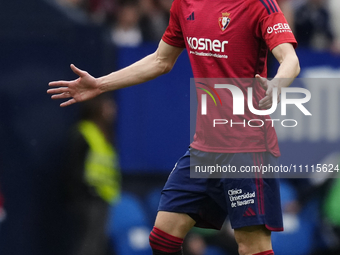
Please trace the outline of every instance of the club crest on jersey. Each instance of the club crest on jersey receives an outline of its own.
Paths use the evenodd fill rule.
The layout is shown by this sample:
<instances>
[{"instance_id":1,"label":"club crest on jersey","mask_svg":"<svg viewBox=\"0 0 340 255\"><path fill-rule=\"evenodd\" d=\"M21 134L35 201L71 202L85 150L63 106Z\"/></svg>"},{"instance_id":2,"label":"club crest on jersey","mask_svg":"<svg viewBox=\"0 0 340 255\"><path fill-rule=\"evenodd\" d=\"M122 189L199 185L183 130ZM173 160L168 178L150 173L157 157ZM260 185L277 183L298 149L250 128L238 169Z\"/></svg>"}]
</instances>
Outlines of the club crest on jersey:
<instances>
[{"instance_id":1,"label":"club crest on jersey","mask_svg":"<svg viewBox=\"0 0 340 255\"><path fill-rule=\"evenodd\" d=\"M222 13L222 17L219 17L218 21L219 23L219 25L222 31L225 31L230 23L231 19L229 18L230 14L231 13L226 12L224 13Z\"/></svg>"}]
</instances>

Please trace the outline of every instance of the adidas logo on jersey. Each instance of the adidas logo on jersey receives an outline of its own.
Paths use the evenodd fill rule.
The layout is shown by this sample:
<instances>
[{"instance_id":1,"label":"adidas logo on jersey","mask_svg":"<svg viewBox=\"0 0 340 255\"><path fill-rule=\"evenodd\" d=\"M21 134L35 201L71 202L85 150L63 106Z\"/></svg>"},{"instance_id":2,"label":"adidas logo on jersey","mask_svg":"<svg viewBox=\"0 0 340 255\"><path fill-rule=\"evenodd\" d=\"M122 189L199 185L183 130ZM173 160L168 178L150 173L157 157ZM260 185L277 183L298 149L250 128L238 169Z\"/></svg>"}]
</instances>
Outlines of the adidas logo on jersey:
<instances>
[{"instance_id":1,"label":"adidas logo on jersey","mask_svg":"<svg viewBox=\"0 0 340 255\"><path fill-rule=\"evenodd\" d=\"M192 12L187 19L188 20L195 20L194 12Z\"/></svg>"},{"instance_id":2,"label":"adidas logo on jersey","mask_svg":"<svg viewBox=\"0 0 340 255\"><path fill-rule=\"evenodd\" d=\"M248 207L244 214L243 213L243 217L251 216L255 216L256 215L254 211L251 207Z\"/></svg>"}]
</instances>

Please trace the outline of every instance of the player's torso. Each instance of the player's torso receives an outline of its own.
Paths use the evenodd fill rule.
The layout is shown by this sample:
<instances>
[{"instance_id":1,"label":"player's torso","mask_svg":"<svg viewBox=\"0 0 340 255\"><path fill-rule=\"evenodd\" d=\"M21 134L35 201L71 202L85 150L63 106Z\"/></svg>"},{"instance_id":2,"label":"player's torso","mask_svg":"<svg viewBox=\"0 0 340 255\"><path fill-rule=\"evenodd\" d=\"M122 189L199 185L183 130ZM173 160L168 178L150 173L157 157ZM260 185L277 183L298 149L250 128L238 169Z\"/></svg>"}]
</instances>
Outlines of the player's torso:
<instances>
[{"instance_id":1,"label":"player's torso","mask_svg":"<svg viewBox=\"0 0 340 255\"><path fill-rule=\"evenodd\" d=\"M262 57L266 55L264 44L255 34L255 26L251 20L252 11L248 8L247 0L226 0L222 1L192 0L180 0L180 6L178 16L186 46L188 52L195 77L212 77L217 78L228 77L251 78L257 73L264 74L265 61Z\"/></svg>"}]
</instances>

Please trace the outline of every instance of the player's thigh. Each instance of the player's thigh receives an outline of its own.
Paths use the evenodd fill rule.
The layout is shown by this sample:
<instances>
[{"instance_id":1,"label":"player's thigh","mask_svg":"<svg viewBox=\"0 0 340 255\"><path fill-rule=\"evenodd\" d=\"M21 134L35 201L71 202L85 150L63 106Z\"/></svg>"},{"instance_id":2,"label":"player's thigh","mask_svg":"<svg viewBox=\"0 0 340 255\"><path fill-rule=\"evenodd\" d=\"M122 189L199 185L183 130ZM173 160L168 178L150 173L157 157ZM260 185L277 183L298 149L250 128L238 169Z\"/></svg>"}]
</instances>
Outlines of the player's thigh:
<instances>
[{"instance_id":1,"label":"player's thigh","mask_svg":"<svg viewBox=\"0 0 340 255\"><path fill-rule=\"evenodd\" d=\"M167 233L176 237L183 238L184 238L189 231L195 224L196 222L188 215L184 213L169 212L163 211L158 211L155 222L155 227Z\"/></svg>"},{"instance_id":2,"label":"player's thigh","mask_svg":"<svg viewBox=\"0 0 340 255\"><path fill-rule=\"evenodd\" d=\"M253 254L273 249L272 248L271 239L271 231L267 229L264 225L258 225L254 226L248 226L240 228L234 230L235 238L235 239L239 246L239 253L242 254Z\"/></svg>"}]
</instances>

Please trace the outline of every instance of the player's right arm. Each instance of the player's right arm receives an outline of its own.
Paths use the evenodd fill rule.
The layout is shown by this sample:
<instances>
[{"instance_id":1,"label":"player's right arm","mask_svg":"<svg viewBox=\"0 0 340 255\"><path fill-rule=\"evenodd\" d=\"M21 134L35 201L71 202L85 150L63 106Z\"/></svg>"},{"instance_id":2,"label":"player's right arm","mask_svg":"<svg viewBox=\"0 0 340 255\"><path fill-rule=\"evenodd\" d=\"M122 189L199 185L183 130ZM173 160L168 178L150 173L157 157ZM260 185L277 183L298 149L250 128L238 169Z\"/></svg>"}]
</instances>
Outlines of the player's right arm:
<instances>
[{"instance_id":1,"label":"player's right arm","mask_svg":"<svg viewBox=\"0 0 340 255\"><path fill-rule=\"evenodd\" d=\"M48 90L47 93L52 94L52 99L70 99L60 104L62 107L90 99L97 96L102 93L119 89L139 84L153 79L170 71L174 65L178 57L183 50L183 48L175 47L168 44L161 40L157 49L154 53L149 55L144 58L125 68L120 70L98 78L95 78L85 71L83 71L76 67L72 63L71 67L72 71L80 77L72 81L54 81L49 83L49 86L54 88Z\"/></svg>"}]
</instances>

